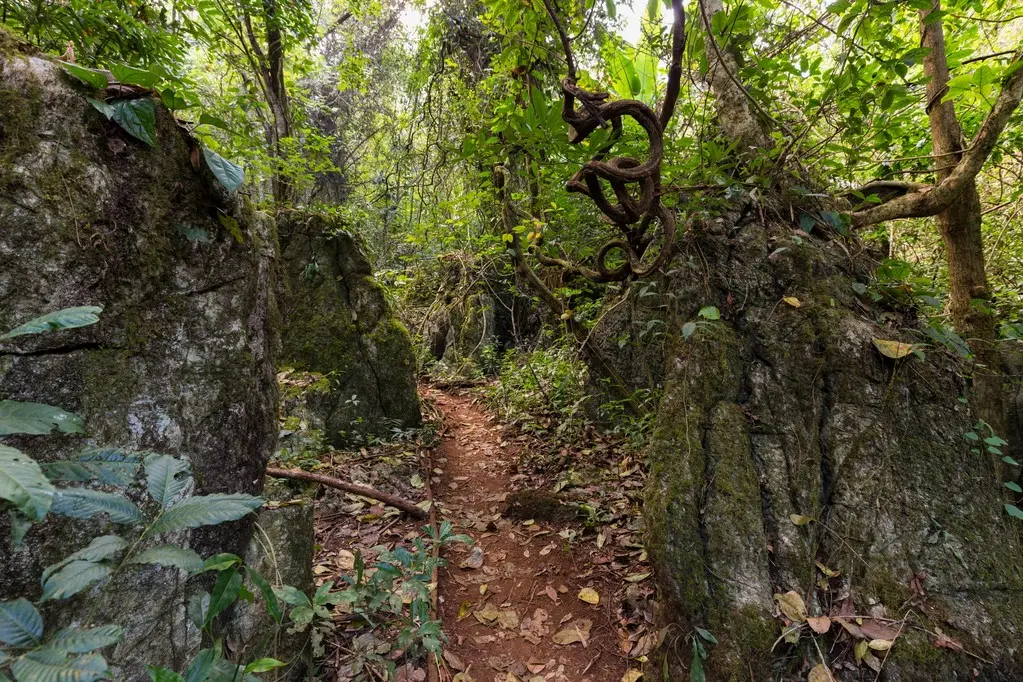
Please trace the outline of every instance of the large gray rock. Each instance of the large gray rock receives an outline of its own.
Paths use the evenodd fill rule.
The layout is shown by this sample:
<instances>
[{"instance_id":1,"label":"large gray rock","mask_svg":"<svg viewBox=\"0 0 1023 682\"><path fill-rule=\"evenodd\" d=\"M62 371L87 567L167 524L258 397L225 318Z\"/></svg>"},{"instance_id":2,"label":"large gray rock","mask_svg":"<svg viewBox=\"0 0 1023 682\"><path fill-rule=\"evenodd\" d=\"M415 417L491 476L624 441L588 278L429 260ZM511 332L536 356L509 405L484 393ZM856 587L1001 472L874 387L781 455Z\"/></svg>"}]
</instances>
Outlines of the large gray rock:
<instances>
[{"instance_id":1,"label":"large gray rock","mask_svg":"<svg viewBox=\"0 0 1023 682\"><path fill-rule=\"evenodd\" d=\"M868 283L876 261L858 245L845 246L836 239L797 237L790 226L760 224L752 211L707 221L685 237L665 277L652 284L659 295L610 312L605 327L594 334L627 377L664 377L663 393L649 455L651 469L645 515L649 527L648 548L674 621L711 630L721 643L709 649L708 680L805 679L804 661L851 660L851 641L836 624L815 646L805 625L799 645L776 641L783 634L774 595L795 590L806 602L810 615L852 613L908 621L884 663L881 680L975 679L1016 680L1023 678L1023 615L1020 525L1003 511L1002 487L991 457L972 453L965 436L975 421L961 398L968 389L954 360L938 347L897 361L880 354L872 339L915 339L911 311L882 308L855 294L853 282ZM617 353L613 344L619 334L644 328L657 317L662 332ZM989 663L934 644L938 629ZM720 310L721 320L699 319L698 310L711 304ZM875 679L874 671L863 668L853 679ZM677 668L672 680L689 675Z\"/></svg>"},{"instance_id":2,"label":"large gray rock","mask_svg":"<svg viewBox=\"0 0 1023 682\"><path fill-rule=\"evenodd\" d=\"M414 356L408 332L393 313L381 287L374 281L369 263L356 239L322 215L294 213L281 220L280 229L285 288L282 366L325 376L328 390L311 392L303 397L304 404L293 408L311 418L316 428L323 430L328 439L338 445L353 435L386 434L392 427L405 428L417 426L421 423Z\"/></svg>"},{"instance_id":3,"label":"large gray rock","mask_svg":"<svg viewBox=\"0 0 1023 682\"><path fill-rule=\"evenodd\" d=\"M8 329L39 314L70 306L104 306L101 323L87 328L19 338L0 345L0 398L44 402L83 416L88 434L12 439L12 443L43 462L63 458L85 446L115 446L178 455L191 461L197 494L228 492L261 493L265 463L274 449L277 437L275 364L278 327L275 297L274 257L276 242L272 221L257 214L233 211L241 232L233 237L217 217L232 210L206 173L192 167L192 144L162 107L157 106L157 148L146 147L107 121L86 100L88 91L48 60L0 55L0 329ZM144 663L180 668L200 646L199 634L185 618L185 600L196 587L167 569L131 567L122 571L106 590L78 597L47 614L51 625L88 613L94 622L115 622L126 626L127 638L112 654L119 680L145 680ZM135 533L103 522L49 522L30 531L26 548L12 554L6 542L0 547L0 598L39 597L39 568L63 557L102 532ZM216 552L244 553L253 530L251 520L206 529L178 539L206 556Z\"/></svg>"}]
</instances>

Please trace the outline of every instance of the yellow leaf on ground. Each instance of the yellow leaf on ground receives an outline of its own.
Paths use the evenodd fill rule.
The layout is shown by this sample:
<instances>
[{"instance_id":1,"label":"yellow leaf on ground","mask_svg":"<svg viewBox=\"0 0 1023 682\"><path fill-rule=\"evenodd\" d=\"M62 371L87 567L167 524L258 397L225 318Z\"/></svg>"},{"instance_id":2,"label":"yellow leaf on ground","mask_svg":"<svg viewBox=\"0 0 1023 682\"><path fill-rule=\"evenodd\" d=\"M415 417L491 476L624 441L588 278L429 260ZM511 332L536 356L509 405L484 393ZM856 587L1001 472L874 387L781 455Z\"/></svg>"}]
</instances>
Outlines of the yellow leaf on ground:
<instances>
[{"instance_id":1,"label":"yellow leaf on ground","mask_svg":"<svg viewBox=\"0 0 1023 682\"><path fill-rule=\"evenodd\" d=\"M555 643L561 645L567 645L579 642L584 644L588 643L592 621L588 619L577 619L568 624L565 628L554 634L552 638Z\"/></svg>"},{"instance_id":2,"label":"yellow leaf on ground","mask_svg":"<svg viewBox=\"0 0 1023 682\"><path fill-rule=\"evenodd\" d=\"M804 600L796 591L789 591L784 594L775 594L774 597L777 602L782 613L791 621L799 623L806 620L807 614Z\"/></svg>"},{"instance_id":3,"label":"yellow leaf on ground","mask_svg":"<svg viewBox=\"0 0 1023 682\"><path fill-rule=\"evenodd\" d=\"M830 670L823 664L818 664L812 669L808 675L807 682L835 682L835 679Z\"/></svg>"},{"instance_id":4,"label":"yellow leaf on ground","mask_svg":"<svg viewBox=\"0 0 1023 682\"><path fill-rule=\"evenodd\" d=\"M649 578L650 574L648 571L644 573L632 574L629 575L624 579L628 582L636 583L641 582Z\"/></svg>"},{"instance_id":5,"label":"yellow leaf on ground","mask_svg":"<svg viewBox=\"0 0 1023 682\"><path fill-rule=\"evenodd\" d=\"M905 357L911 353L914 349L914 344L892 340L873 338L872 342L881 354L892 359L900 359Z\"/></svg>"},{"instance_id":6,"label":"yellow leaf on ground","mask_svg":"<svg viewBox=\"0 0 1023 682\"><path fill-rule=\"evenodd\" d=\"M782 298L784 302L793 307L798 308L802 305L799 299L795 297L789 296Z\"/></svg>"},{"instance_id":7,"label":"yellow leaf on ground","mask_svg":"<svg viewBox=\"0 0 1023 682\"><path fill-rule=\"evenodd\" d=\"M590 604L597 605L600 599L599 594L591 588L584 588L578 593L578 598L583 601Z\"/></svg>"},{"instance_id":8,"label":"yellow leaf on ground","mask_svg":"<svg viewBox=\"0 0 1023 682\"><path fill-rule=\"evenodd\" d=\"M873 639L867 645L872 649L878 651L885 651L889 650L893 646L893 642L889 640L877 639Z\"/></svg>"},{"instance_id":9,"label":"yellow leaf on ground","mask_svg":"<svg viewBox=\"0 0 1023 682\"><path fill-rule=\"evenodd\" d=\"M622 682L636 682L643 678L643 672L636 670L629 670L622 676Z\"/></svg>"},{"instance_id":10,"label":"yellow leaf on ground","mask_svg":"<svg viewBox=\"0 0 1023 682\"><path fill-rule=\"evenodd\" d=\"M809 523L813 520L812 517L796 514L790 514L789 517L790 520L794 525L799 526L805 525Z\"/></svg>"},{"instance_id":11,"label":"yellow leaf on ground","mask_svg":"<svg viewBox=\"0 0 1023 682\"><path fill-rule=\"evenodd\" d=\"M823 634L827 633L831 625L831 619L825 616L823 617L808 617L807 622L811 628L818 634Z\"/></svg>"}]
</instances>

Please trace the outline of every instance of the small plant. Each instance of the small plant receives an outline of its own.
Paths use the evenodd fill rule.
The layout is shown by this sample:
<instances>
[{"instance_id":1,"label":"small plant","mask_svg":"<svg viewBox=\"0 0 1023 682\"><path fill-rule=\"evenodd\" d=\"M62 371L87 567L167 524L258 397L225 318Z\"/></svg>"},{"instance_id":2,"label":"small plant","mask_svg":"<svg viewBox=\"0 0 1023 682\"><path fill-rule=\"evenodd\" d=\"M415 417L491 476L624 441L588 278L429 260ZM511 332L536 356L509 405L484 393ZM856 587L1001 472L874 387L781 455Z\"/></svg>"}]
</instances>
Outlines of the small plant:
<instances>
[{"instance_id":1,"label":"small plant","mask_svg":"<svg viewBox=\"0 0 1023 682\"><path fill-rule=\"evenodd\" d=\"M704 662L708 659L707 645L716 645L718 642L713 634L703 628L695 627L693 633L686 638L692 642L692 661L690 669L690 678L691 682L706 682L706 674L703 667Z\"/></svg>"},{"instance_id":2,"label":"small plant","mask_svg":"<svg viewBox=\"0 0 1023 682\"><path fill-rule=\"evenodd\" d=\"M972 430L964 434L965 438L975 444L971 449L972 454L980 455L984 451L1000 458L1002 462L1013 467L1020 467L1020 463L1012 456L1004 454L1002 448L1009 444L1005 440L996 435L992 427L981 419L974 426ZM1023 519L1023 511L1016 504L1006 503L1004 506L1007 513L1014 518ZM1014 481L1006 481L1002 484L1011 491L1018 494L1023 493L1023 487Z\"/></svg>"}]
</instances>

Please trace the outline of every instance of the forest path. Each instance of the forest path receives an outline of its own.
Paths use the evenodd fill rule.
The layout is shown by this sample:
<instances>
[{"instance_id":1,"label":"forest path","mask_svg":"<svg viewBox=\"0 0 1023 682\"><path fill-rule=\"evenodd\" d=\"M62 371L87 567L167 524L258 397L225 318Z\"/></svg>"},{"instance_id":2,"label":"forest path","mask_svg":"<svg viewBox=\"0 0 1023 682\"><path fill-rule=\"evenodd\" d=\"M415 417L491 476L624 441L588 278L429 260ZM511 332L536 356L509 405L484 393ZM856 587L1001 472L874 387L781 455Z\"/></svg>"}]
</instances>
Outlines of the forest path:
<instances>
[{"instance_id":1,"label":"forest path","mask_svg":"<svg viewBox=\"0 0 1023 682\"><path fill-rule=\"evenodd\" d=\"M474 539L472 548L454 544L443 551L449 565L440 568L438 610L449 638L445 658L448 675L440 678L464 682L620 682L629 667L618 642L616 608L612 596L621 590L622 581L593 562L593 552L585 550L582 543L568 541L580 524L535 520L514 520L502 516L508 496L525 476L515 473L520 449L498 421L466 395L429 388L425 393L445 416L445 436L432 454L432 488L440 519L452 521L456 533L466 533ZM592 598L599 594L598 604L586 603L581 596Z\"/></svg>"}]
</instances>

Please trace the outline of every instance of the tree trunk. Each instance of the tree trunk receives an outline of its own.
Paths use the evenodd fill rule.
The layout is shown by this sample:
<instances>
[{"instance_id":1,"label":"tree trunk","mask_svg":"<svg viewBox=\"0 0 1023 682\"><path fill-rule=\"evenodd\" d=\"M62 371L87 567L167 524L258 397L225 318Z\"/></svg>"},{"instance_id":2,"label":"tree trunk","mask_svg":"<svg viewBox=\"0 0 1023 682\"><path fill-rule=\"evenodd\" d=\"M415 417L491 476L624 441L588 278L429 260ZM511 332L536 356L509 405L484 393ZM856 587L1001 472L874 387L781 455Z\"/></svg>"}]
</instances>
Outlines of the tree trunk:
<instances>
[{"instance_id":1,"label":"tree trunk","mask_svg":"<svg viewBox=\"0 0 1023 682\"><path fill-rule=\"evenodd\" d=\"M981 205L975 179L970 179L963 190L948 208L936 216L938 229L947 251L949 279L949 309L955 329L968 341L975 358L973 407L976 413L1003 434L1005 425L1001 393L1000 363L995 344L994 318L986 305L973 305L974 298L984 302L989 299L981 231ZM936 0L931 8L920 12L922 47L931 49L924 59L924 73L929 78L926 86L927 106L932 136L937 182L945 180L962 157L964 137L951 101L941 101L947 90L949 74L941 19L927 21L931 13L940 11L940 0Z\"/></svg>"}]
</instances>

